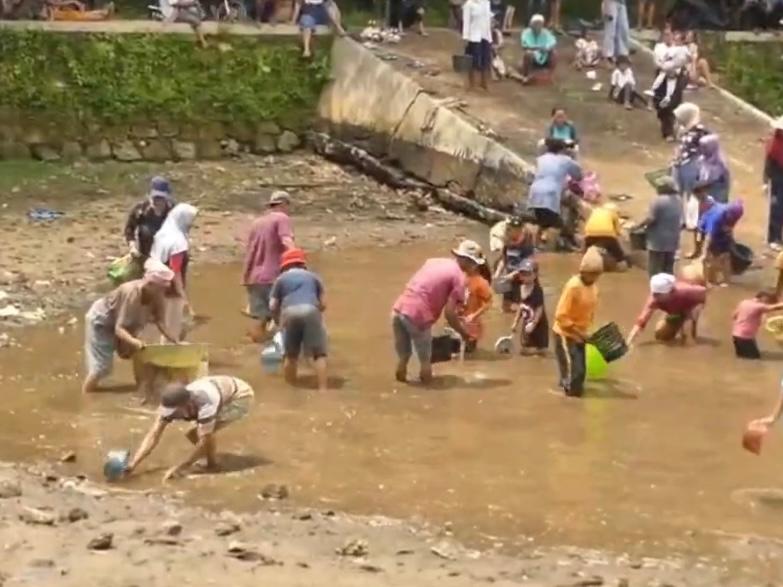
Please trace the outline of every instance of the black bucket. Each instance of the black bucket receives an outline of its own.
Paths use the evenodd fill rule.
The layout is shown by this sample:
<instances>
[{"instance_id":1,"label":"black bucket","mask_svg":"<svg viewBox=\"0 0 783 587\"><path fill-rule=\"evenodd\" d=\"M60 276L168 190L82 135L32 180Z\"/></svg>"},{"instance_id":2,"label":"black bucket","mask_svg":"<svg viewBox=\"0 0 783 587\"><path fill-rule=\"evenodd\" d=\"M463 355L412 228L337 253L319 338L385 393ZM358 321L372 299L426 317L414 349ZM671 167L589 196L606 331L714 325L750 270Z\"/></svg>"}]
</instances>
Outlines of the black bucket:
<instances>
[{"instance_id":1,"label":"black bucket","mask_svg":"<svg viewBox=\"0 0 783 587\"><path fill-rule=\"evenodd\" d=\"M743 273L752 265L753 259L753 251L745 245L735 242L734 242L730 249L731 263L732 271L734 275L739 275Z\"/></svg>"},{"instance_id":2,"label":"black bucket","mask_svg":"<svg viewBox=\"0 0 783 587\"><path fill-rule=\"evenodd\" d=\"M432 344L431 363L439 363L451 361L453 355L460 352L460 340L448 334L433 337Z\"/></svg>"},{"instance_id":3,"label":"black bucket","mask_svg":"<svg viewBox=\"0 0 783 587\"><path fill-rule=\"evenodd\" d=\"M632 250L642 251L647 249L647 232L646 228L637 228L629 231L629 237L630 243Z\"/></svg>"},{"instance_id":4,"label":"black bucket","mask_svg":"<svg viewBox=\"0 0 783 587\"><path fill-rule=\"evenodd\" d=\"M595 346L608 364L624 356L628 350L627 344L619 328L616 323L610 322L599 329L589 337L587 342Z\"/></svg>"},{"instance_id":5,"label":"black bucket","mask_svg":"<svg viewBox=\"0 0 783 587\"><path fill-rule=\"evenodd\" d=\"M470 71L473 65L473 59L471 55L463 54L456 54L452 56L452 62L453 70L458 73L466 73Z\"/></svg>"}]
</instances>

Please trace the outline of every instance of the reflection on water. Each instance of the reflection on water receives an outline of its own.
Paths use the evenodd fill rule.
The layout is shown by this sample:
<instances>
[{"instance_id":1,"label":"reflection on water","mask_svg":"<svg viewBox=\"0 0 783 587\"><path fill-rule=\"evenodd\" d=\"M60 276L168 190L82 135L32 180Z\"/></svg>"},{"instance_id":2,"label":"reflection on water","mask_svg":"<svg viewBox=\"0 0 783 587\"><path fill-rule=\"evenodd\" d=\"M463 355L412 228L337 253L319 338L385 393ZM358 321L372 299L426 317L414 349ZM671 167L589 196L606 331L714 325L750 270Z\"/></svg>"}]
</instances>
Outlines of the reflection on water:
<instances>
[{"instance_id":1,"label":"reflection on water","mask_svg":"<svg viewBox=\"0 0 783 587\"><path fill-rule=\"evenodd\" d=\"M425 257L437 252L432 244L389 250L350 250L314 259L314 266L325 278L329 300L327 320L332 351L331 368L337 389L323 396L313 392L314 380L305 380L310 389L286 387L279 378L262 374L256 348L242 342L244 301L236 266L196 267L192 281L196 307L213 318L193 331L192 339L211 342L212 371L233 373L248 380L256 390L257 406L248 418L220 435L220 451L226 454L231 474L195 476L175 484L202 503L239 508L256 508L258 491L267 483L286 483L295 503L451 522L462 538L498 540L510 548L529 541L652 550L682 543L686 532L695 529L782 536L783 511L777 506L763 508L763 515L755 515L731 496L745 487L778 486L783 444L772 437L761 459L742 452L739 438L746 420L766 412L778 388L779 368L774 362L739 362L733 357L729 334L730 313L739 298L750 294L737 289L713 291L703 323L703 334L720 344L686 348L642 344L612 368L608 381L591 384L586 399L572 400L553 392L557 375L552 358L499 357L485 352L482 359L436 366L440 381L434 390L397 384L393 377L393 353L389 323L390 306L404 283ZM138 444L151 418L124 389L85 399L79 393L81 333L39 329L24 337L25 349L3 352L0 458L56 456L65 448L78 450L80 467L97 477L106 450ZM606 276L601 283L600 322L615 320L628 329L641 307L646 281L639 272ZM168 432L161 447L131 486L157 486L164 466L188 448L178 431ZM577 257L561 256L544 260L542 276L551 316L559 288L578 262ZM494 310L488 318L486 349L507 330L511 319ZM115 381L128 381L127 365L120 367ZM695 550L709 548L694 537L688 545ZM763 347L775 344L763 337Z\"/></svg>"}]
</instances>

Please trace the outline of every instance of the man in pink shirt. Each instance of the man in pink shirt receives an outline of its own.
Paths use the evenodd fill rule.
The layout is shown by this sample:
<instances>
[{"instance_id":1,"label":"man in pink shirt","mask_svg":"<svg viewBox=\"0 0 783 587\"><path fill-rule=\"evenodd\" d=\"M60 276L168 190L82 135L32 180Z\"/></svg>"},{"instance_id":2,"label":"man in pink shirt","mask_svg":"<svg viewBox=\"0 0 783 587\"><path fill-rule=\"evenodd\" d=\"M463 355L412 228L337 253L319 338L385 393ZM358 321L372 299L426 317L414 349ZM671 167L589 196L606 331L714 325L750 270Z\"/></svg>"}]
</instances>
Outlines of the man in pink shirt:
<instances>
[{"instance_id":1,"label":"man in pink shirt","mask_svg":"<svg viewBox=\"0 0 783 587\"><path fill-rule=\"evenodd\" d=\"M247 314L257 322L249 334L254 342L264 341L268 334L267 327L271 317L269 302L272 286L280 272L280 265L282 254L295 246L289 213L290 197L286 191L274 191L268 201L268 211L253 222L247 241L243 278L243 285L247 288L248 300Z\"/></svg>"},{"instance_id":2,"label":"man in pink shirt","mask_svg":"<svg viewBox=\"0 0 783 587\"><path fill-rule=\"evenodd\" d=\"M777 299L776 292L772 291L761 291L754 298L746 299L740 302L733 315L732 337L737 357L747 359L760 359L761 355L756 340L757 334L761 326L763 317L767 313L783 309L783 304L776 303Z\"/></svg>"},{"instance_id":3,"label":"man in pink shirt","mask_svg":"<svg viewBox=\"0 0 783 587\"><path fill-rule=\"evenodd\" d=\"M454 258L429 258L409 281L404 290L393 306L392 325L398 362L395 379L404 383L407 379L407 367L414 348L420 364L420 376L422 383L429 384L432 379L431 357L432 351L432 327L443 312L450 326L466 339L467 335L458 315L458 311L465 301L466 291L466 271L483 261L480 255L480 248L474 241L463 241L458 248L452 251Z\"/></svg>"},{"instance_id":4,"label":"man in pink shirt","mask_svg":"<svg viewBox=\"0 0 783 587\"><path fill-rule=\"evenodd\" d=\"M686 323L691 322L691 336L694 341L697 334L697 326L699 315L706 301L706 287L677 281L672 274L660 273L653 276L650 280L650 286L651 294L628 336L627 342L630 346L635 338L645 327L656 310L660 310L666 313L666 318L657 325L655 336L658 341L671 341L680 333L683 343L687 341Z\"/></svg>"}]
</instances>

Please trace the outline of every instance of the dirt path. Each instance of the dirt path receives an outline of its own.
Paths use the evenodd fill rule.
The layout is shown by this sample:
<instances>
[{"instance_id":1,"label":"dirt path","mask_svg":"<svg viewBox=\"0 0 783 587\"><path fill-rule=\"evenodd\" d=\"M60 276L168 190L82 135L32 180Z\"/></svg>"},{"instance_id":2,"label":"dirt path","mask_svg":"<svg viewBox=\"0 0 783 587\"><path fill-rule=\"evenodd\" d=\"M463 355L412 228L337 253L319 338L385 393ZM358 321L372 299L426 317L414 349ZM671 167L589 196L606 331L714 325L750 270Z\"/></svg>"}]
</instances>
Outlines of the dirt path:
<instances>
[{"instance_id":1,"label":"dirt path","mask_svg":"<svg viewBox=\"0 0 783 587\"><path fill-rule=\"evenodd\" d=\"M547 86L523 87L511 79L491 84L489 93L466 91L464 78L451 70L451 55L463 52L462 42L454 32L434 29L428 38L408 34L400 44L381 47L381 52L406 57L392 62L412 76L429 92L443 98L453 97L465 100L467 117L484 122L511 148L530 161L536 157L536 143L545 133L553 106L565 106L582 139L582 160L586 168L598 172L604 192L608 194L630 194L634 198L622 205L623 212L634 218L643 217L652 191L642 174L666 166L672 155L673 147L662 141L655 113L640 110L628 111L606 100L610 71L598 69L597 80L590 80L571 66L573 40L559 37L559 61L554 84ZM763 141L769 132L767 127L712 90L704 89L686 94L686 99L701 105L706 126L720 134L733 176L732 197L745 199L747 214L737 229L740 236L759 252L763 252L762 244L766 233L767 204L761 190L763 162ZM649 88L653 77L653 64L646 55L639 53L634 58L634 69L640 89ZM507 64L519 61L518 32L507 38L503 54ZM597 81L603 84L600 91L590 90Z\"/></svg>"}]
</instances>

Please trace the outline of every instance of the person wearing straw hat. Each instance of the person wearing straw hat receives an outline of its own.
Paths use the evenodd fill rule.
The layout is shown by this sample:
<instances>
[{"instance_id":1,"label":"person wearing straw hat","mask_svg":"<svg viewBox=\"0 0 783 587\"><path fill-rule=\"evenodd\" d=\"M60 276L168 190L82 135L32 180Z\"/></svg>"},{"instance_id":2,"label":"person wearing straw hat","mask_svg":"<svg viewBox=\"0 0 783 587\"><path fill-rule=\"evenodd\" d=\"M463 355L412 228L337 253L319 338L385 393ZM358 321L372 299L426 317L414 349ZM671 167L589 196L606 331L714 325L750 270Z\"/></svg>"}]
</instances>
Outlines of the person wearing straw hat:
<instances>
[{"instance_id":1,"label":"person wearing straw hat","mask_svg":"<svg viewBox=\"0 0 783 587\"><path fill-rule=\"evenodd\" d=\"M147 259L144 278L127 282L93 303L85 317L85 335L84 352L87 374L82 386L83 393L97 392L101 380L111 373L113 366L113 356L116 352L121 358L130 359L146 345L138 336L149 322L153 322L164 337L173 343L177 341L173 333L169 332L164 323L164 294L171 286L175 273L156 259ZM139 365L134 362L134 374L140 388L146 383Z\"/></svg>"},{"instance_id":2,"label":"person wearing straw hat","mask_svg":"<svg viewBox=\"0 0 783 587\"><path fill-rule=\"evenodd\" d=\"M596 247L590 247L585 253L581 261L578 274L570 278L564 287L556 309L553 328L556 358L560 377L560 385L566 396L579 397L583 394L586 373L586 343L593 320L598 299L598 290L596 284L604 269L604 262L601 254Z\"/></svg>"},{"instance_id":3,"label":"person wearing straw hat","mask_svg":"<svg viewBox=\"0 0 783 587\"><path fill-rule=\"evenodd\" d=\"M187 439L194 447L186 459L168 469L163 478L164 482L179 476L200 460L204 459L208 470L218 469L217 454L216 432L245 417L250 411L254 398L254 391L248 383L236 377L223 375L201 377L190 383L177 382L168 385L162 394L156 419L125 469L126 476L133 473L138 467L156 448L167 426L176 421L194 422L194 426L185 435Z\"/></svg>"},{"instance_id":4,"label":"person wearing straw hat","mask_svg":"<svg viewBox=\"0 0 783 587\"><path fill-rule=\"evenodd\" d=\"M295 246L289 211L290 197L287 192L279 190L272 193L267 203L267 211L253 222L247 240L242 283L247 291L247 314L255 321L248 334L253 342L263 342L269 335L269 324L271 317L269 302L272 286L279 274L281 258L284 253Z\"/></svg>"},{"instance_id":5,"label":"person wearing straw hat","mask_svg":"<svg viewBox=\"0 0 783 587\"><path fill-rule=\"evenodd\" d=\"M687 324L691 324L690 335L692 340L696 341L699 316L706 302L707 288L700 285L678 281L673 274L660 273L651 277L649 283L650 295L627 338L627 344L630 346L645 327L656 311L663 311L666 315L656 326L655 337L657 341L668 342L673 340L680 334L683 345L687 342L688 337Z\"/></svg>"},{"instance_id":6,"label":"person wearing straw hat","mask_svg":"<svg viewBox=\"0 0 783 587\"><path fill-rule=\"evenodd\" d=\"M420 363L420 380L426 386L432 382L432 327L443 313L449 325L465 340L471 339L460 318L459 313L466 300L466 276L476 271L478 266L485 262L479 245L472 240L464 240L452 252L453 258L429 258L409 281L392 307L392 321L395 349L398 359L395 375L399 382L407 382L407 367L414 350Z\"/></svg>"},{"instance_id":7,"label":"person wearing straw hat","mask_svg":"<svg viewBox=\"0 0 783 587\"><path fill-rule=\"evenodd\" d=\"M292 248L283 253L280 264L281 273L273 285L270 294L270 311L282 330L284 351L284 372L286 381L290 384L296 384L299 358L302 351L313 360L317 378L318 389L323 392L327 390L327 334L324 326L322 314L326 308L324 287L320 278L314 273L308 270L305 252L298 248Z\"/></svg>"}]
</instances>

